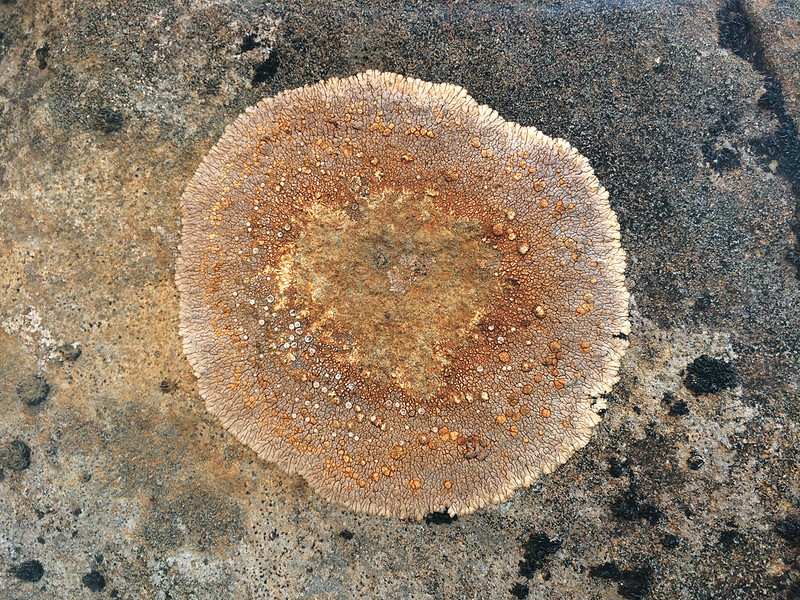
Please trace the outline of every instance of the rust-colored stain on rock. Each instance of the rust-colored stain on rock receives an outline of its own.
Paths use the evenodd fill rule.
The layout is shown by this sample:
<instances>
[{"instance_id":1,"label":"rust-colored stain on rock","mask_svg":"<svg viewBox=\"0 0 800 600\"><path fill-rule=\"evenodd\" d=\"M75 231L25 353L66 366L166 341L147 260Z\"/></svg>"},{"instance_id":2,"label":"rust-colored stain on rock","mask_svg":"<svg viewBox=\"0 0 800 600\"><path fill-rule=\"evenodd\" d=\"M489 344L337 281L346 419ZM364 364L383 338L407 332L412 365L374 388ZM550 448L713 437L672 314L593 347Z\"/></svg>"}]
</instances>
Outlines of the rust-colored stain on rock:
<instances>
[{"instance_id":1,"label":"rust-colored stain on rock","mask_svg":"<svg viewBox=\"0 0 800 600\"><path fill-rule=\"evenodd\" d=\"M628 297L624 282L625 259L616 218L588 162L566 142L502 119L490 108L478 105L462 88L371 71L346 79L332 79L265 99L238 117L207 156L184 192L182 246L177 269L184 347L209 409L242 442L291 473L300 473L321 496L358 511L397 517L419 517L431 511L470 512L491 502L499 502L560 464L587 442L603 401L598 397L613 385L626 344Z\"/></svg>"}]
</instances>

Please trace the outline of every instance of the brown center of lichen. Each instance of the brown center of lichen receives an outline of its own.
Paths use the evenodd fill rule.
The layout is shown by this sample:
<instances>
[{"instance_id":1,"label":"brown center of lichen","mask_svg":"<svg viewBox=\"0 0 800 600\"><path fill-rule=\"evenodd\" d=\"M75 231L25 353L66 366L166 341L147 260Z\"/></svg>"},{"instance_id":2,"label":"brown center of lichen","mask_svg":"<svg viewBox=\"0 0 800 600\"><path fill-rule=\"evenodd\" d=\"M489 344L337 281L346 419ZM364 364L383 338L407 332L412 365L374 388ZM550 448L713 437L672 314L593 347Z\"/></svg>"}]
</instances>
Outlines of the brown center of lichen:
<instances>
[{"instance_id":1,"label":"brown center of lichen","mask_svg":"<svg viewBox=\"0 0 800 600\"><path fill-rule=\"evenodd\" d=\"M440 384L439 375L488 309L499 284L495 272L500 257L498 251L483 240L480 222L448 215L436 207L431 196L387 190L377 195L358 197L345 212L317 204L312 207L294 250L283 257L280 270L283 288L293 287L298 310L308 310L312 333L320 340L337 349L336 360L356 367L374 382L383 385L393 383L419 398L433 393Z\"/></svg>"}]
</instances>

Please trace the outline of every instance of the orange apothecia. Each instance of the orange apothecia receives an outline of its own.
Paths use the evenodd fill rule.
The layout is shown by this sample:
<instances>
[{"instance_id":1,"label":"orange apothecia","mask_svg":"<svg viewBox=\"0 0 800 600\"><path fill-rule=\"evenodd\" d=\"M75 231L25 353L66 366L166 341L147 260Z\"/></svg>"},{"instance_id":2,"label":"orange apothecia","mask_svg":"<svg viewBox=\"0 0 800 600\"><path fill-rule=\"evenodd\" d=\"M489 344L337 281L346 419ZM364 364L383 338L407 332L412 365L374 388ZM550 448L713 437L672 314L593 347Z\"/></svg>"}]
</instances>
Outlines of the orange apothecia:
<instances>
[{"instance_id":1,"label":"orange apothecia","mask_svg":"<svg viewBox=\"0 0 800 600\"><path fill-rule=\"evenodd\" d=\"M263 100L233 121L196 171L182 198L182 244L176 273L184 347L209 410L242 442L291 473L300 473L322 497L361 512L416 519L434 510L467 513L501 500L562 463L587 442L606 393L615 381L629 328L624 254L615 215L587 160L564 141L502 119L490 108L478 105L462 88L372 71L345 79L332 79Z\"/></svg>"}]
</instances>

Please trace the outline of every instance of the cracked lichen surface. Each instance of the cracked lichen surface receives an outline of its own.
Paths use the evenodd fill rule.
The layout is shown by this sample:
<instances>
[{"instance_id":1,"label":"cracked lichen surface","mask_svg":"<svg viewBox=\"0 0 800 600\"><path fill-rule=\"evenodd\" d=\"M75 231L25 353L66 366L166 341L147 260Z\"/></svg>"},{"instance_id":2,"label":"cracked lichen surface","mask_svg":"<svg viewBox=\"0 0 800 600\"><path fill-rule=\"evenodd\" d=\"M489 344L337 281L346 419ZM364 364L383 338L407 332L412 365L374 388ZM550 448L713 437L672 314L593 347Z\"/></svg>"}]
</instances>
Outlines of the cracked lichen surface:
<instances>
[{"instance_id":1,"label":"cracked lichen surface","mask_svg":"<svg viewBox=\"0 0 800 600\"><path fill-rule=\"evenodd\" d=\"M294 252L285 254L281 271L286 287L294 285L309 324L308 333L339 350L331 355L346 366L354 365L361 376L386 384L392 382L419 398L432 394L440 385L443 372L487 311L500 281L495 272L500 253L483 239L480 222L442 213L426 194L420 197L388 190L374 197L355 198L344 214L319 205L313 205Z\"/></svg>"},{"instance_id":2,"label":"cracked lichen surface","mask_svg":"<svg viewBox=\"0 0 800 600\"><path fill-rule=\"evenodd\" d=\"M587 161L566 142L504 120L488 107L478 105L462 88L371 71L346 79L333 79L263 100L234 121L205 159L184 193L182 250L177 269L184 346L210 412L259 455L305 477L321 496L359 511L402 517L419 517L430 511L470 512L490 502L498 502L560 464L587 442L603 401L598 397L613 386L626 344L628 299L618 225L604 192Z\"/></svg>"}]
</instances>

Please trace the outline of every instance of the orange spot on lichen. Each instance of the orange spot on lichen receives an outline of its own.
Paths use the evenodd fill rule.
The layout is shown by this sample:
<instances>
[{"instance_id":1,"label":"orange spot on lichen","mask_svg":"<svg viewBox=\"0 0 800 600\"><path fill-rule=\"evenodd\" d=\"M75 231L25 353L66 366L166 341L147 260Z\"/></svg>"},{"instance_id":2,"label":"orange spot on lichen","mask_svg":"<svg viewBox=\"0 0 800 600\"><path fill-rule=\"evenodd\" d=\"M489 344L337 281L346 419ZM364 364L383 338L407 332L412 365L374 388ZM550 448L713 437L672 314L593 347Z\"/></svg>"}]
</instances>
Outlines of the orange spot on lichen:
<instances>
[{"instance_id":1,"label":"orange spot on lichen","mask_svg":"<svg viewBox=\"0 0 800 600\"><path fill-rule=\"evenodd\" d=\"M459 180L459 172L457 167L451 165L445 168L443 175L445 181L449 182L453 182Z\"/></svg>"}]
</instances>

